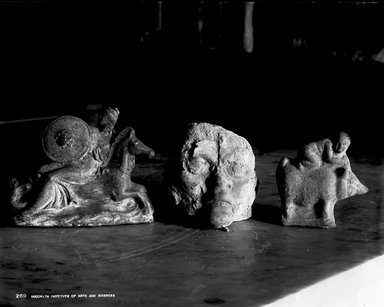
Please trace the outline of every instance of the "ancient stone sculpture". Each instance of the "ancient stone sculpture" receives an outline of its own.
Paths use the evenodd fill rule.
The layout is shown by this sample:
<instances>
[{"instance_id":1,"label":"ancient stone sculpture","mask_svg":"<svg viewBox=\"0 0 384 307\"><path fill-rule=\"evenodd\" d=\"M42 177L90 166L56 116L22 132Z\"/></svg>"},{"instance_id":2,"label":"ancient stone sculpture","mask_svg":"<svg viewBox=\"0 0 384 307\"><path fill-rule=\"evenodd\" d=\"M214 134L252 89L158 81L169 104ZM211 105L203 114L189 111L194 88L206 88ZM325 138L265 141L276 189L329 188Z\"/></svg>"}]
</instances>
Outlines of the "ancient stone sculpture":
<instances>
[{"instance_id":1,"label":"ancient stone sculpture","mask_svg":"<svg viewBox=\"0 0 384 307\"><path fill-rule=\"evenodd\" d=\"M368 188L361 183L352 171L346 152L350 144L350 139L348 134L341 132L333 143L330 139L325 139L305 145L303 149L299 150L297 158L291 159L284 157L281 160L276 171L276 179L282 207L282 221L284 225L313 226L323 228L332 228L336 227L334 212L334 207L337 201L359 194L364 194L368 192Z\"/></svg>"},{"instance_id":2,"label":"ancient stone sculpture","mask_svg":"<svg viewBox=\"0 0 384 307\"><path fill-rule=\"evenodd\" d=\"M15 219L16 225L31 226L90 226L143 223L153 222L153 209L144 186L131 182L131 172L135 165L135 155L144 154L152 157L154 152L137 139L133 128L126 128L116 135L113 128L119 116L118 109L109 108L101 119L99 128L91 127L79 118L71 116L66 116L56 119L46 128L43 140L43 148L47 156L53 162L41 167L35 182L15 186L11 200L12 205L18 209Z\"/></svg>"},{"instance_id":3,"label":"ancient stone sculpture","mask_svg":"<svg viewBox=\"0 0 384 307\"><path fill-rule=\"evenodd\" d=\"M189 128L186 139L181 150L179 163L174 174L174 181L170 188L176 204L184 207L189 216L197 216L207 221L213 227L227 230L227 226L234 222L251 218L251 208L256 196L255 188L257 181L255 166L255 157L251 147L246 139L219 126L203 123L193 123Z\"/></svg>"}]
</instances>

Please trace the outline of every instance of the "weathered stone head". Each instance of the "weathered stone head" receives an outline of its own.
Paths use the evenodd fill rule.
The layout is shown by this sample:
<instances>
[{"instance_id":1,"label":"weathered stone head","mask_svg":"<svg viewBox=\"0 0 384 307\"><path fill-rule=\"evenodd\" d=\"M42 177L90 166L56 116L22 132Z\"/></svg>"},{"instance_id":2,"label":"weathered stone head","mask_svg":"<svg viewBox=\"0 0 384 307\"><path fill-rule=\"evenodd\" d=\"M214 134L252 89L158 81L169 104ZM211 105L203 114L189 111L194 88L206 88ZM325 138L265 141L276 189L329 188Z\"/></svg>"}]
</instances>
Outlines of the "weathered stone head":
<instances>
[{"instance_id":1,"label":"weathered stone head","mask_svg":"<svg viewBox=\"0 0 384 307\"><path fill-rule=\"evenodd\" d=\"M357 195L368 193L368 188L361 183L352 170L346 152L351 142L348 134L341 132L333 142L329 139L325 139L307 144L299 151L296 159L282 158L276 171L276 179L281 200L282 210L282 221L284 225L311 226L323 228L332 228L336 227L334 212L334 207L337 201Z\"/></svg>"},{"instance_id":2,"label":"weathered stone head","mask_svg":"<svg viewBox=\"0 0 384 307\"><path fill-rule=\"evenodd\" d=\"M216 228L225 228L235 221L240 221L251 217L251 207L256 196L255 188L257 181L255 166L255 158L251 147L246 139L219 126L203 123L193 123L189 128L186 139L181 149L179 166L175 174L176 182L171 188L176 204L184 206L189 215L199 215Z\"/></svg>"}]
</instances>

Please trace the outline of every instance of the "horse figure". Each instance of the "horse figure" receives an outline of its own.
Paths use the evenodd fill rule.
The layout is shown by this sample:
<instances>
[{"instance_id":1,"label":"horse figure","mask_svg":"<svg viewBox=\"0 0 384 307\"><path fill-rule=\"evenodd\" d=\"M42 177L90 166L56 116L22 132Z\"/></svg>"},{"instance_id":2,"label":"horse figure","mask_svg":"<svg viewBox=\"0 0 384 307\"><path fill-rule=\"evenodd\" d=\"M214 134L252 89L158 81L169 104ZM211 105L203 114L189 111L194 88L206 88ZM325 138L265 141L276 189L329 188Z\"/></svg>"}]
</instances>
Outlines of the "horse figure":
<instances>
[{"instance_id":1,"label":"horse figure","mask_svg":"<svg viewBox=\"0 0 384 307\"><path fill-rule=\"evenodd\" d=\"M111 154L111 158L107 166L102 167L102 174L99 178L99 184L105 187L109 187L108 193L110 194L112 200L116 201L121 200L127 197L135 197L143 203L143 207L151 211L151 205L147 196L147 192L145 186L132 182L131 178L131 174L135 166L135 155L145 155L150 158L155 156L155 152L144 144L136 137L134 129L129 127L121 131L114 144Z\"/></svg>"},{"instance_id":2,"label":"horse figure","mask_svg":"<svg viewBox=\"0 0 384 307\"><path fill-rule=\"evenodd\" d=\"M108 109L101 121L100 129L89 126L79 118L73 117L62 117L56 120L47 127L43 141L43 148L47 155L53 162L42 166L39 171L37 182L15 187L11 199L13 206L18 209L15 219L16 224L34 226L84 226L147 223L153 221L153 209L144 186L131 181L131 173L135 165L135 156L144 154L151 158L155 155L154 151L145 145L136 137L134 129L129 127L124 129L116 135L113 129L119 114L118 109Z\"/></svg>"}]
</instances>

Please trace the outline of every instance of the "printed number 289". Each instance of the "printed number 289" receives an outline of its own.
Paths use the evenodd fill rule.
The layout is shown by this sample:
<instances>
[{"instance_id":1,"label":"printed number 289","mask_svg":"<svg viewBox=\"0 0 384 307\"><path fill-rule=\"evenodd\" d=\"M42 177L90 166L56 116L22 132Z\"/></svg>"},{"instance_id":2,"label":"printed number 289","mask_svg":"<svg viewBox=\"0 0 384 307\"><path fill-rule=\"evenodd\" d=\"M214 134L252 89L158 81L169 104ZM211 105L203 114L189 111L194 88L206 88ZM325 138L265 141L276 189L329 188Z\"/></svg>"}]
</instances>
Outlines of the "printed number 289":
<instances>
[{"instance_id":1,"label":"printed number 289","mask_svg":"<svg viewBox=\"0 0 384 307\"><path fill-rule=\"evenodd\" d=\"M26 294L16 294L16 298L26 298Z\"/></svg>"}]
</instances>

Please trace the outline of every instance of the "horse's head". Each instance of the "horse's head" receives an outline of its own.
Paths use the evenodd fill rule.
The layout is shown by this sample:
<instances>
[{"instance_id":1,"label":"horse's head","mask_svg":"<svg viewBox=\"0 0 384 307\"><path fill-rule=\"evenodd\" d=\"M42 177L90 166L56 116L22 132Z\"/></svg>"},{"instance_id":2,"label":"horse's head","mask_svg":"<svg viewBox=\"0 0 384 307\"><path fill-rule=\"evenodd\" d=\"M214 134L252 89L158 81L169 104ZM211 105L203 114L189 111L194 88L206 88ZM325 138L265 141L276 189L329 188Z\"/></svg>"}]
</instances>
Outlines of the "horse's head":
<instances>
[{"instance_id":1,"label":"horse's head","mask_svg":"<svg viewBox=\"0 0 384 307\"><path fill-rule=\"evenodd\" d=\"M155 151L150 148L143 143L136 137L134 129L131 128L129 138L128 149L130 154L133 155L145 155L151 158L155 156Z\"/></svg>"}]
</instances>

